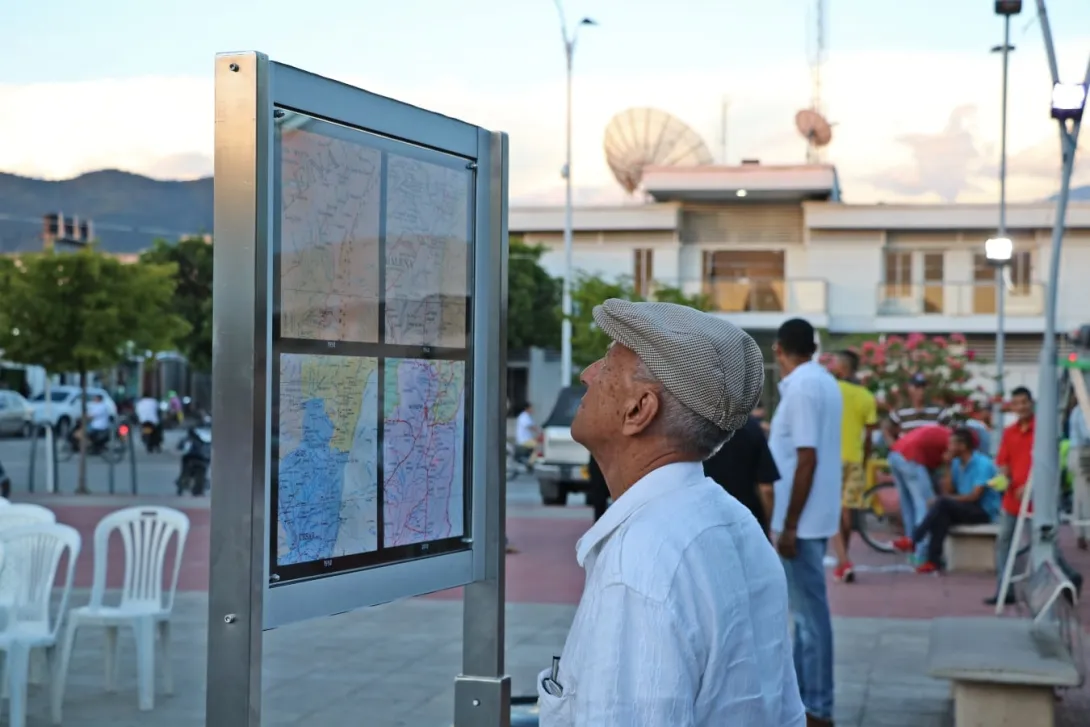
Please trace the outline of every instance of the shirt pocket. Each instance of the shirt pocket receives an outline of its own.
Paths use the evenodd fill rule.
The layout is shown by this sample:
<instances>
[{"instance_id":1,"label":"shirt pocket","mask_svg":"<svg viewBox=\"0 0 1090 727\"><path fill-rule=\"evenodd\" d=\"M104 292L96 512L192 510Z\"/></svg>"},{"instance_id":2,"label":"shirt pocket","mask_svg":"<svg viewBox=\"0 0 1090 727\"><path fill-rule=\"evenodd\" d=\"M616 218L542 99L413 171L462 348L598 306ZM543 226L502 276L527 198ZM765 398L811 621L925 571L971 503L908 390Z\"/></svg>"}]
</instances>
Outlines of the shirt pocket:
<instances>
[{"instance_id":1,"label":"shirt pocket","mask_svg":"<svg viewBox=\"0 0 1090 727\"><path fill-rule=\"evenodd\" d=\"M573 694L566 688L560 696L551 693L544 687L551 674L551 669L545 669L538 676L537 688L538 694L539 724L543 727L568 727L573 724Z\"/></svg>"}]
</instances>

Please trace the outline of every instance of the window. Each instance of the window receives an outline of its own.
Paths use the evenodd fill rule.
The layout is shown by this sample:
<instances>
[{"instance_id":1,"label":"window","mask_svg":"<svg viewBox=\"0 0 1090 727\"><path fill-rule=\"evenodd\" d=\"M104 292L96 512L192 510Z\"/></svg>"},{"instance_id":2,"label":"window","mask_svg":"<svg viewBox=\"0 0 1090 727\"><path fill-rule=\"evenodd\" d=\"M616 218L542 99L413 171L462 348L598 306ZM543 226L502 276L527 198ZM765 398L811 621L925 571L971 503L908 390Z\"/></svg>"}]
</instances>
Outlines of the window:
<instances>
[{"instance_id":1,"label":"window","mask_svg":"<svg viewBox=\"0 0 1090 727\"><path fill-rule=\"evenodd\" d=\"M653 249L634 249L634 291L638 296L646 297L650 294L654 277L653 268Z\"/></svg>"},{"instance_id":2,"label":"window","mask_svg":"<svg viewBox=\"0 0 1090 727\"><path fill-rule=\"evenodd\" d=\"M884 278L886 294L886 298L909 298L912 294L912 251L886 251L885 256L885 263Z\"/></svg>"},{"instance_id":3,"label":"window","mask_svg":"<svg viewBox=\"0 0 1090 727\"><path fill-rule=\"evenodd\" d=\"M703 271L704 293L710 297L717 310L728 312L761 311L784 311L785 291L785 253L781 251L718 250L703 252Z\"/></svg>"},{"instance_id":4,"label":"window","mask_svg":"<svg viewBox=\"0 0 1090 727\"><path fill-rule=\"evenodd\" d=\"M923 254L923 276L924 282L923 299L924 313L944 313L944 252L928 252Z\"/></svg>"},{"instance_id":5,"label":"window","mask_svg":"<svg viewBox=\"0 0 1090 727\"><path fill-rule=\"evenodd\" d=\"M1013 288L1012 293L1016 295L1028 295L1032 286L1032 253L1028 250L1016 250L1013 254L1008 267L1009 277ZM988 283L994 283L995 275L995 268L982 253L977 253L974 257L974 282L981 284Z\"/></svg>"}]
</instances>

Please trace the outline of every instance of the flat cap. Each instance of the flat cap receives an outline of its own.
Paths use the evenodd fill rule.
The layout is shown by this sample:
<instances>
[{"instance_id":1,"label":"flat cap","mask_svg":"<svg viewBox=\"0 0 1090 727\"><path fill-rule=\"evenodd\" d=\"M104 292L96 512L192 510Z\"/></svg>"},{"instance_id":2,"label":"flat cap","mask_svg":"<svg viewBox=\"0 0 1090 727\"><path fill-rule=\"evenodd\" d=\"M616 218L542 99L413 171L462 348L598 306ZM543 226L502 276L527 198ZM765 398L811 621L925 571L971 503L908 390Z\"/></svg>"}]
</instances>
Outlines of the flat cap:
<instances>
[{"instance_id":1,"label":"flat cap","mask_svg":"<svg viewBox=\"0 0 1090 727\"><path fill-rule=\"evenodd\" d=\"M610 299L592 309L595 322L611 339L635 352L647 367L682 404L724 430L734 431L742 427L761 394L764 378L764 360L759 347L752 337L726 320L683 305L659 302L634 302L617 299Z\"/></svg>"}]
</instances>

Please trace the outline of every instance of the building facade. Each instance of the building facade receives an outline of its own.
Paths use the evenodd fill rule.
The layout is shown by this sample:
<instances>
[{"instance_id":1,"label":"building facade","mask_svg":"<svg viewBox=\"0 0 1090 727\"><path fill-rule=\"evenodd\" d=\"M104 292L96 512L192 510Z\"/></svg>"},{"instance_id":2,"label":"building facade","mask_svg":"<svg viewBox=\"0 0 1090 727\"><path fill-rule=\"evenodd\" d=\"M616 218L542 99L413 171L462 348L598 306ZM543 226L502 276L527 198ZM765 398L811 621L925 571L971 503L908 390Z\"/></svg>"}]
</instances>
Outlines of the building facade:
<instances>
[{"instance_id":1,"label":"building facade","mask_svg":"<svg viewBox=\"0 0 1090 727\"><path fill-rule=\"evenodd\" d=\"M832 166L767 166L751 163L735 167L655 168L646 172L643 185L651 200L643 204L578 208L574 210L573 269L609 278L629 277L642 294L661 284L708 295L717 313L752 333L769 332L791 317L803 317L832 334L965 333L983 358L992 358L997 322L995 272L984 256L984 240L997 234L998 206L957 204L848 204L841 201L836 171ZM1054 207L1051 203L1007 205L1008 235L1014 242L1006 299L1008 382L1032 381L1043 329ZM1071 203L1068 211L1058 298L1058 326L1062 333L1090 320L1090 204ZM553 276L563 273L563 208L515 208L510 213L510 233L548 249L542 263Z\"/></svg>"}]
</instances>

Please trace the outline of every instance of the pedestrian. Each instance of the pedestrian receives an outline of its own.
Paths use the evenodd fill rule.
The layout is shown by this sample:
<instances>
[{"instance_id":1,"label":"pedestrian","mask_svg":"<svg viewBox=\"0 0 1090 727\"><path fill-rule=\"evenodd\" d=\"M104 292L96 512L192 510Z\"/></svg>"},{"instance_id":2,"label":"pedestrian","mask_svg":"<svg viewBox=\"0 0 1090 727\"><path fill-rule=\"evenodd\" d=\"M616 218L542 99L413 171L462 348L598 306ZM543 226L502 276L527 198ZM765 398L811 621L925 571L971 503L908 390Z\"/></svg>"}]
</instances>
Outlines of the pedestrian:
<instances>
[{"instance_id":1,"label":"pedestrian","mask_svg":"<svg viewBox=\"0 0 1090 727\"><path fill-rule=\"evenodd\" d=\"M996 542L996 566L997 572L996 595L984 599L985 605L996 605L1000 588L1014 539L1014 534L1023 496L1028 483L1031 470L1035 432L1035 406L1032 394L1028 388L1019 386L1011 391L1010 408L1018 419L1004 430L995 463L1007 484L1002 496L999 520L999 531ZM1084 578L1067 563L1058 545L1053 549L1056 563L1080 593ZM1009 588L1004 599L1005 605L1013 605L1015 598ZM1027 508L1027 517L1032 515L1032 502Z\"/></svg>"},{"instance_id":2,"label":"pedestrian","mask_svg":"<svg viewBox=\"0 0 1090 727\"><path fill-rule=\"evenodd\" d=\"M921 373L916 373L909 380L906 388L910 405L895 409L890 412L890 419L899 426L902 432L906 433L914 429L931 424L948 423L951 416L949 410L931 401L927 395L926 390L928 381L925 375Z\"/></svg>"},{"instance_id":3,"label":"pedestrian","mask_svg":"<svg viewBox=\"0 0 1090 727\"><path fill-rule=\"evenodd\" d=\"M939 471L944 465L952 431L945 426L931 424L916 428L898 437L892 446L887 461L898 493L904 530L904 537L910 538L923 522L928 510L928 503L935 495L934 481ZM927 538L914 542L913 566L919 567L927 561Z\"/></svg>"},{"instance_id":4,"label":"pedestrian","mask_svg":"<svg viewBox=\"0 0 1090 727\"><path fill-rule=\"evenodd\" d=\"M842 398L843 409L841 427L842 503L840 531L834 538L833 544L838 563L833 578L839 582L852 583L855 577L854 568L849 556L851 534L854 526L856 514L865 508L866 475L865 466L871 455L873 434L878 424L876 399L872 393L857 381L859 358L855 351L843 350L835 353L828 369L836 377Z\"/></svg>"},{"instance_id":5,"label":"pedestrian","mask_svg":"<svg viewBox=\"0 0 1090 727\"><path fill-rule=\"evenodd\" d=\"M1077 521L1090 522L1090 430L1083 409L1076 402L1068 417L1068 438L1069 446L1066 465L1072 481L1073 500L1072 511L1073 518ZM1087 539L1090 529L1086 524L1076 527L1078 548L1087 550Z\"/></svg>"},{"instance_id":6,"label":"pedestrian","mask_svg":"<svg viewBox=\"0 0 1090 727\"><path fill-rule=\"evenodd\" d=\"M943 565L942 557L945 540L952 526L988 524L993 521L999 511L999 495L990 485L996 474L995 465L988 455L976 449L976 438L971 430L966 427L955 430L950 437L945 460L948 466L943 482L940 495L927 503L927 512L921 523L912 534L899 538L892 543L895 548L903 552L914 552L915 543L928 542L926 557L916 568L917 573L931 573L939 571Z\"/></svg>"},{"instance_id":7,"label":"pedestrian","mask_svg":"<svg viewBox=\"0 0 1090 727\"><path fill-rule=\"evenodd\" d=\"M770 533L770 523L774 506L773 486L779 475L759 418L751 415L744 426L729 439L717 453L703 463L705 475L713 479L752 513L765 533Z\"/></svg>"},{"instance_id":8,"label":"pedestrian","mask_svg":"<svg viewBox=\"0 0 1090 727\"><path fill-rule=\"evenodd\" d=\"M780 400L771 422L770 446L781 476L775 486L775 508L772 526L788 582L791 612L795 625L794 653L798 684L810 727L832 726L834 699L832 626L825 581L824 562L828 541L839 532L841 513L841 445L842 395L833 376L821 365L812 360L817 348L814 327L804 319L790 319L780 326L773 349L783 379L779 382Z\"/></svg>"},{"instance_id":9,"label":"pedestrian","mask_svg":"<svg viewBox=\"0 0 1090 727\"><path fill-rule=\"evenodd\" d=\"M746 422L763 383L763 356L752 338L723 319L681 305L609 299L592 311L595 324L614 341L603 358L583 371L581 378L587 389L570 428L573 439L586 447L600 466L614 503L577 543L577 561L587 570L584 591L562 654L538 677L541 727L721 727L803 727L805 719L792 662L785 577L771 545L752 514L704 474L702 463Z\"/></svg>"}]
</instances>

